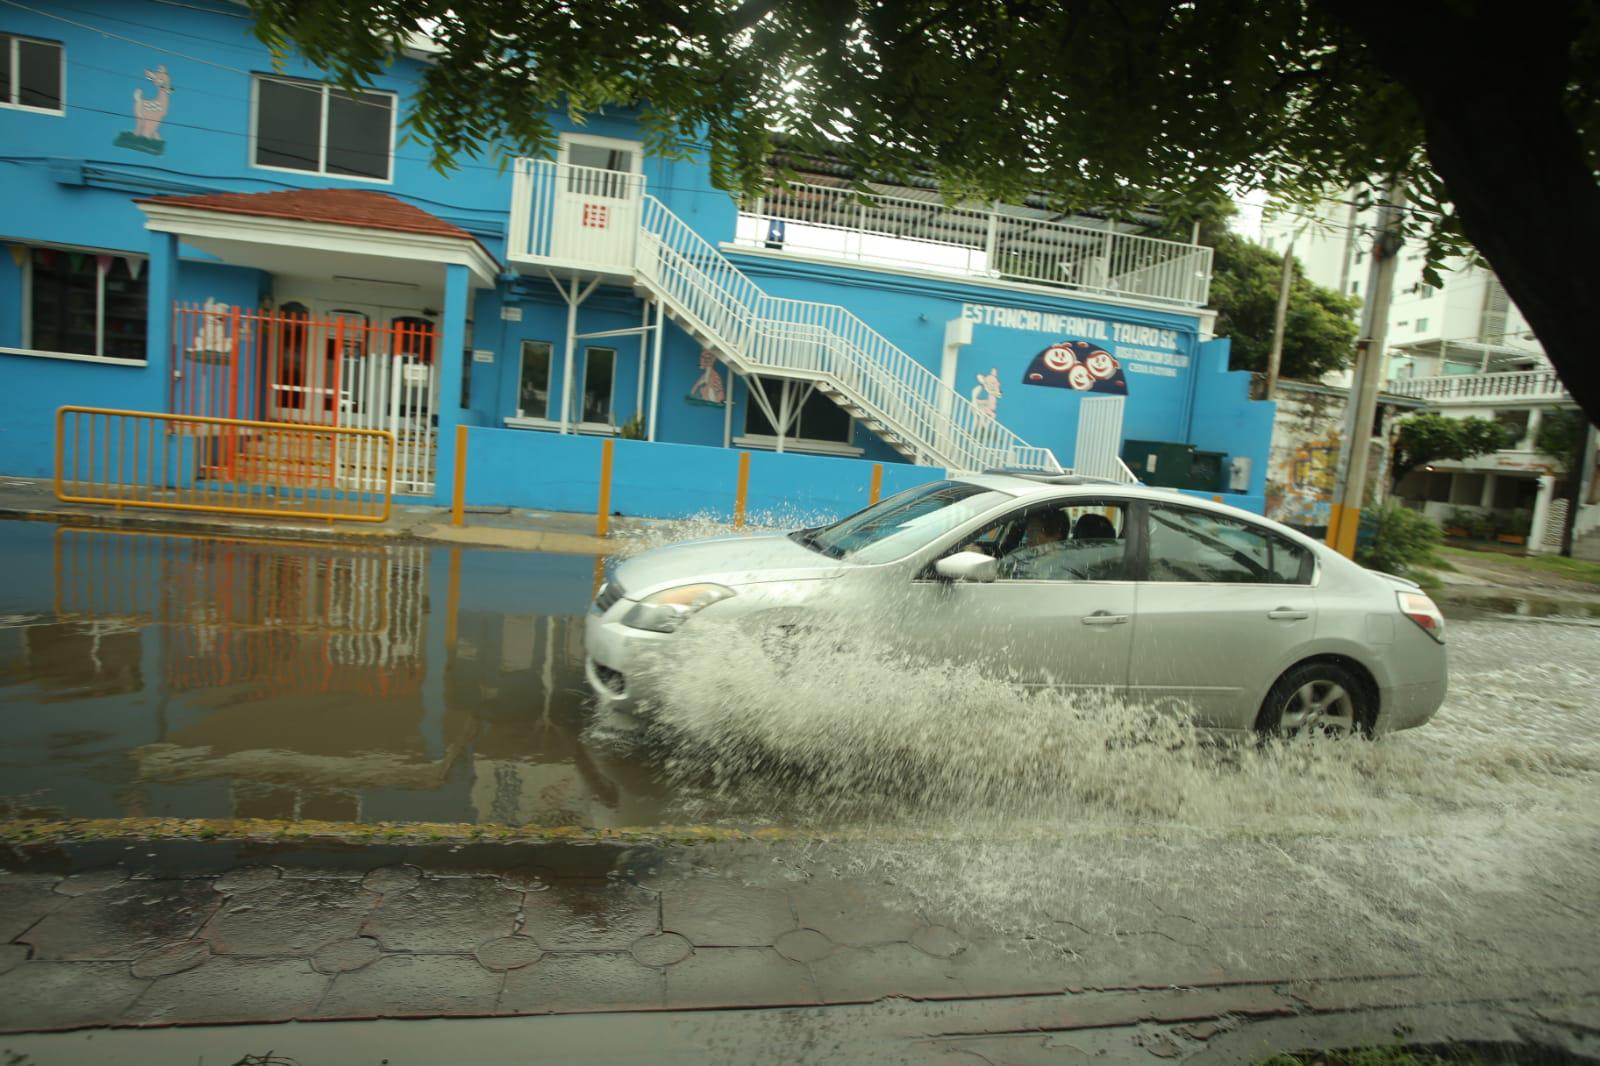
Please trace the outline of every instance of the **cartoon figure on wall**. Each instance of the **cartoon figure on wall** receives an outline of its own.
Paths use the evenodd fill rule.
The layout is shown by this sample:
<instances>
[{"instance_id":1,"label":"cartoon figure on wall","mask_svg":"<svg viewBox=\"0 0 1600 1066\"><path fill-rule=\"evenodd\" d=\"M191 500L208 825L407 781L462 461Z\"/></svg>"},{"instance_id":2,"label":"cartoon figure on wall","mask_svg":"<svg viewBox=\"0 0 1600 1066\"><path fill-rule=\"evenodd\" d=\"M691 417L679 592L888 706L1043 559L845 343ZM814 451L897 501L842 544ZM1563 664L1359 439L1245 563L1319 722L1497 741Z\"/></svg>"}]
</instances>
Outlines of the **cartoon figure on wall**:
<instances>
[{"instance_id":1,"label":"cartoon figure on wall","mask_svg":"<svg viewBox=\"0 0 1600 1066\"><path fill-rule=\"evenodd\" d=\"M166 67L160 64L155 70L145 70L144 75L156 89L156 96L147 99L141 89L134 89L133 104L134 130L119 133L114 142L116 146L155 155L163 154L165 145L159 131L161 124L168 112L173 89Z\"/></svg>"},{"instance_id":2,"label":"cartoon figure on wall","mask_svg":"<svg viewBox=\"0 0 1600 1066\"><path fill-rule=\"evenodd\" d=\"M692 386L687 398L689 403L708 406L723 406L726 400L726 393L722 376L717 369L718 359L715 353L709 350L703 350L698 361L702 371L700 376Z\"/></svg>"},{"instance_id":3,"label":"cartoon figure on wall","mask_svg":"<svg viewBox=\"0 0 1600 1066\"><path fill-rule=\"evenodd\" d=\"M992 367L987 374L980 373L976 375L977 385L972 390L971 396L973 405L977 408L978 412L990 418L996 417L998 401L1002 395L997 369Z\"/></svg>"},{"instance_id":4,"label":"cartoon figure on wall","mask_svg":"<svg viewBox=\"0 0 1600 1066\"><path fill-rule=\"evenodd\" d=\"M1035 356L1024 374L1024 384L1114 395L1127 395L1128 387L1120 362L1109 352L1086 341L1061 341L1048 347Z\"/></svg>"}]
</instances>

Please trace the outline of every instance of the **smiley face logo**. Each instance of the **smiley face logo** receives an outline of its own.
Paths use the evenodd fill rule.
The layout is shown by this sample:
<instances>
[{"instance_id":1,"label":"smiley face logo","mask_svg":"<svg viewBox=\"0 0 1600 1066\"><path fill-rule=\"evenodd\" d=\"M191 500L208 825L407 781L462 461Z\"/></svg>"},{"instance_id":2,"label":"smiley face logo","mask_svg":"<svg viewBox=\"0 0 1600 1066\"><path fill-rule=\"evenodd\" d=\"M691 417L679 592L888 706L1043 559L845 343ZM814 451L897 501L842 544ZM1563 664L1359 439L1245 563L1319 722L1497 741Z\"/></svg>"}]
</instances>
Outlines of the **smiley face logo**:
<instances>
[{"instance_id":1,"label":"smiley face logo","mask_svg":"<svg viewBox=\"0 0 1600 1066\"><path fill-rule=\"evenodd\" d=\"M1082 364L1075 364L1068 370L1067 379L1069 384L1074 390L1087 391L1093 387L1095 379L1089 370Z\"/></svg>"},{"instance_id":2,"label":"smiley face logo","mask_svg":"<svg viewBox=\"0 0 1600 1066\"><path fill-rule=\"evenodd\" d=\"M1067 372L1069 368L1076 364L1076 359L1069 347L1059 346L1047 349L1043 356L1043 362L1049 369L1058 372Z\"/></svg>"},{"instance_id":3,"label":"smiley face logo","mask_svg":"<svg viewBox=\"0 0 1600 1066\"><path fill-rule=\"evenodd\" d=\"M1102 381L1111 379L1116 373L1119 368L1119 362L1107 352L1100 350L1095 350L1085 361L1085 365L1094 378Z\"/></svg>"}]
</instances>

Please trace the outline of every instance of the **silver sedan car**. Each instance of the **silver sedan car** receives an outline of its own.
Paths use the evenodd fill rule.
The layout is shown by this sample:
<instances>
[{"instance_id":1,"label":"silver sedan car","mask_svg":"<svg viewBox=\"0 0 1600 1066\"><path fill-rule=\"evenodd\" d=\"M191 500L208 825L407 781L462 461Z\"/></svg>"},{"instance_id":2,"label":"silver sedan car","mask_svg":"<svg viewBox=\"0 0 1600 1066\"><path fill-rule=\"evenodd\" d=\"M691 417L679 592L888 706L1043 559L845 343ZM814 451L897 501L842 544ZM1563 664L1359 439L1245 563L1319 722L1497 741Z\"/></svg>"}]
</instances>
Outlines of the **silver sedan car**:
<instances>
[{"instance_id":1,"label":"silver sedan car","mask_svg":"<svg viewBox=\"0 0 1600 1066\"><path fill-rule=\"evenodd\" d=\"M1019 684L1109 690L1139 704L1179 706L1204 730L1377 734L1421 725L1433 715L1446 694L1444 622L1435 604L1411 581L1365 569L1310 538L1246 511L1173 492L1068 475L986 474L933 482L901 493L830 525L778 535L716 538L656 548L625 561L599 593L586 621L587 678L602 708L623 720L647 718L654 697L651 667L687 629L718 622L764 632L861 619L928 659L997 666L1004 679Z\"/></svg>"}]
</instances>

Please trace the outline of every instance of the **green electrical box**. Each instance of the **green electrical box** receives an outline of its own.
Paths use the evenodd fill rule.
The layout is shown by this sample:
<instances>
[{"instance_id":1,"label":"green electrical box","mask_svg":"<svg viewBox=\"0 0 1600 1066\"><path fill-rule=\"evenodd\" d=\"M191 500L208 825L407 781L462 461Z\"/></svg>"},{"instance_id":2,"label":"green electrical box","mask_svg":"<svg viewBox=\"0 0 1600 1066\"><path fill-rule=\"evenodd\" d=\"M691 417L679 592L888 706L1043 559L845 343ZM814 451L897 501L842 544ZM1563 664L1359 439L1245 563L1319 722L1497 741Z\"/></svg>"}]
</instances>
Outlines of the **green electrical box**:
<instances>
[{"instance_id":1,"label":"green electrical box","mask_svg":"<svg viewBox=\"0 0 1600 1066\"><path fill-rule=\"evenodd\" d=\"M1227 465L1226 453L1197 451L1192 445L1170 442L1128 440L1124 444L1122 455L1123 461L1138 479L1148 485L1216 492L1223 490Z\"/></svg>"}]
</instances>

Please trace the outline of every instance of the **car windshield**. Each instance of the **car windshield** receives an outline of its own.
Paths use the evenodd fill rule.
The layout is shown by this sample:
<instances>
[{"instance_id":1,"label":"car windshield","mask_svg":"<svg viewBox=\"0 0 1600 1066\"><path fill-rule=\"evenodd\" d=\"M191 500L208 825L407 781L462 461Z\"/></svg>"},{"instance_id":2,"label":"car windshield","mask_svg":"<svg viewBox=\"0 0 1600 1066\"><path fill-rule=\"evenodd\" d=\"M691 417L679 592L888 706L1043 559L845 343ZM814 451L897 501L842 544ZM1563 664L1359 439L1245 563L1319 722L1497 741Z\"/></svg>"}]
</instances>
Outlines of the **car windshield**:
<instances>
[{"instance_id":1,"label":"car windshield","mask_svg":"<svg viewBox=\"0 0 1600 1066\"><path fill-rule=\"evenodd\" d=\"M864 563L881 563L901 558L1009 498L1005 493L962 482L941 481L907 490L829 526L799 531L791 536L798 542L828 556Z\"/></svg>"}]
</instances>

